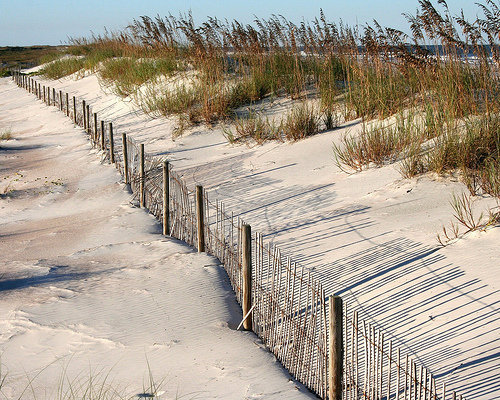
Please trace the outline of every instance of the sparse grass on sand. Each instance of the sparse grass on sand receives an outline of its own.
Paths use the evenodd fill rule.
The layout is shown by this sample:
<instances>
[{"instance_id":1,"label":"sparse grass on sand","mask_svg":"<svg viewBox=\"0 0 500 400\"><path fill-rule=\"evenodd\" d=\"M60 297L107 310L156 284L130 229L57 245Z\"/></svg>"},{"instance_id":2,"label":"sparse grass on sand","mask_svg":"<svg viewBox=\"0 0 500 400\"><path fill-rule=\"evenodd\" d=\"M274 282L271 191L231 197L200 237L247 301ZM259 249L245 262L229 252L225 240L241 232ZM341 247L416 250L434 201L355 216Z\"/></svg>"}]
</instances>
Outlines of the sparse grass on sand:
<instances>
[{"instance_id":1,"label":"sparse grass on sand","mask_svg":"<svg viewBox=\"0 0 500 400\"><path fill-rule=\"evenodd\" d=\"M13 133L11 129L5 129L1 131L0 132L0 141L4 141L11 140L13 137Z\"/></svg>"},{"instance_id":2,"label":"sparse grass on sand","mask_svg":"<svg viewBox=\"0 0 500 400\"><path fill-rule=\"evenodd\" d=\"M50 398L56 400L128 400L145 398L150 399L159 399L164 392L162 388L165 379L156 380L153 375L149 362L147 362L147 373L145 379L143 379L142 388L138 394L137 391L131 392L125 388L121 388L117 383L113 381L113 370L95 370L91 369L87 372L80 372L73 376L68 371L69 365L62 365L57 384L54 388ZM22 387L21 393L17 396L17 400L22 400L27 397L37 399L37 391L36 389L38 381L47 370L54 367L55 362L41 369L36 373L31 376L26 375L26 381ZM3 391L9 384L9 376L0 363L0 395L3 395ZM19 378L16 378L17 385L19 385Z\"/></svg>"}]
</instances>

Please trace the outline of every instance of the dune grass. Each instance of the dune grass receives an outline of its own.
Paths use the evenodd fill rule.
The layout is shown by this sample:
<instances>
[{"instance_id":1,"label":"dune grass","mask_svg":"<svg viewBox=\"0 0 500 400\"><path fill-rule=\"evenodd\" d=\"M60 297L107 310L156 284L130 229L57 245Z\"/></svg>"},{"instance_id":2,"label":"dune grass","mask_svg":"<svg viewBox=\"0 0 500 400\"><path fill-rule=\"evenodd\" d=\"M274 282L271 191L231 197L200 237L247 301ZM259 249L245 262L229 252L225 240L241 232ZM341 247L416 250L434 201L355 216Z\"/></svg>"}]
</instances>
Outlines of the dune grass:
<instances>
[{"instance_id":1,"label":"dune grass","mask_svg":"<svg viewBox=\"0 0 500 400\"><path fill-rule=\"evenodd\" d=\"M108 85L113 86L115 93L120 96L125 97L135 93L140 86L149 81L159 76L168 76L179 70L175 59L162 58L154 59L139 59L127 57L121 57L119 58L113 58L105 60L99 70L99 76Z\"/></svg>"},{"instance_id":2,"label":"dune grass","mask_svg":"<svg viewBox=\"0 0 500 400\"><path fill-rule=\"evenodd\" d=\"M453 194L450 202L453 212L453 218L448 227L443 226L442 232L436 235L437 240L442 246L446 246L451 243L461 238L471 232L479 231L483 231L500 223L500 204L497 203L497 206L477 214L474 210L474 206L475 200L471 194L463 193L460 195Z\"/></svg>"},{"instance_id":3,"label":"dune grass","mask_svg":"<svg viewBox=\"0 0 500 400\"><path fill-rule=\"evenodd\" d=\"M165 380L163 379L157 380L154 376L150 364L146 358L147 367L146 376L143 380L141 388L139 393L118 385L113 379L112 369L108 370L104 369L96 370L91 368L88 372L82 372L71 375L68 371L69 365L65 364L61 365L57 384L51 389L50 398L56 400L128 400L144 398L151 399L160 399L164 391L162 390ZM22 389L16 400L22 400L26 398L37 399L37 391L38 381L42 379L43 374L49 368L54 367L55 361L32 375L26 375L26 383L22 383ZM4 372L5 368L0 361L0 395L6 398L3 390L10 384L8 372ZM47 389L45 389L43 399L47 398ZM16 385L20 384L19 378L16 378Z\"/></svg>"},{"instance_id":4,"label":"dune grass","mask_svg":"<svg viewBox=\"0 0 500 400\"><path fill-rule=\"evenodd\" d=\"M5 129L1 131L0 132L0 141L4 141L11 140L13 137L13 133L11 129Z\"/></svg>"},{"instance_id":5,"label":"dune grass","mask_svg":"<svg viewBox=\"0 0 500 400\"><path fill-rule=\"evenodd\" d=\"M38 73L43 76L49 79L59 79L63 77L67 76L79 71L84 67L86 61L82 58L78 58L70 57L72 58L59 59L51 62L44 66Z\"/></svg>"},{"instance_id":6,"label":"dune grass","mask_svg":"<svg viewBox=\"0 0 500 400\"><path fill-rule=\"evenodd\" d=\"M360 137L348 136L334 149L340 166L357 170L399 161L403 176L412 176L429 171L442 173L458 169L472 192L479 190L497 194L498 150L495 116L500 113L500 48L497 42L500 32L498 21L500 10L492 0L478 4L478 17L470 22L460 14L454 16L445 1L420 0L416 15L406 15L411 35L374 22L358 29L328 21L323 12L311 22L298 25L279 16L264 19L256 18L253 24L243 25L237 21L224 21L211 17L198 26L190 14L152 18L143 16L121 31L70 40L70 52L81 57L48 64L45 73L55 78L82 68L98 71L103 81L123 96L132 95L142 109L152 116L178 116L183 125L204 123L210 126L220 121L234 120L237 127L232 136L261 142L270 138L298 140L325 129L333 129L342 121L357 118L367 121L378 118L379 125L365 124ZM277 135L259 119L238 120L236 109L268 97L287 97L305 104L312 98L319 99L319 111L300 104L282 120L282 135ZM180 70L191 75L189 81L166 88L157 83L176 75ZM419 116L416 121L402 125L408 112ZM399 122L388 124L384 121L396 118Z\"/></svg>"}]
</instances>

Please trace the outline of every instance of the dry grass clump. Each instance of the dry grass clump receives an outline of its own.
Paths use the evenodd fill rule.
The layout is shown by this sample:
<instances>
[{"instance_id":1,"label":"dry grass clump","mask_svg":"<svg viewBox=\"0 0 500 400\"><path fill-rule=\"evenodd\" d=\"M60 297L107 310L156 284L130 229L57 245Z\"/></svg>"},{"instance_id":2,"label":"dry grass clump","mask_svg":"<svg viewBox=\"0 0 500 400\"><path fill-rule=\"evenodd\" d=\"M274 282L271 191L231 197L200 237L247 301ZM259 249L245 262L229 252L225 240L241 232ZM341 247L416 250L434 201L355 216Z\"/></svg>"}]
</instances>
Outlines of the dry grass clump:
<instances>
[{"instance_id":1,"label":"dry grass clump","mask_svg":"<svg viewBox=\"0 0 500 400\"><path fill-rule=\"evenodd\" d=\"M413 113L401 113L396 116L396 121L389 124L377 123L367 124L363 122L362 131L358 136L346 135L343 137L340 145L334 144L334 152L338 166L342 168L348 167L357 171L361 171L373 164L378 166L397 161L403 152L411 147L422 143L421 129L416 121Z\"/></svg>"},{"instance_id":2,"label":"dry grass clump","mask_svg":"<svg viewBox=\"0 0 500 400\"><path fill-rule=\"evenodd\" d=\"M281 140L283 130L282 128L282 124L278 124L268 118L266 118L254 112L250 112L246 117L237 117L234 121L234 131L230 128L225 128L223 131L226 138L231 144L239 141L248 142L253 141L259 144L272 140Z\"/></svg>"},{"instance_id":3,"label":"dry grass clump","mask_svg":"<svg viewBox=\"0 0 500 400\"><path fill-rule=\"evenodd\" d=\"M6 140L4 141L11 140L13 136L12 134L12 130L10 129L5 129L0 132L0 141Z\"/></svg>"},{"instance_id":4,"label":"dry grass clump","mask_svg":"<svg viewBox=\"0 0 500 400\"><path fill-rule=\"evenodd\" d=\"M449 227L443 226L442 233L435 235L438 241L443 247L457 240L471 232L478 231L483 231L490 227L500 223L500 206L490 209L485 212L481 212L478 216L474 211L474 205L475 199L470 195L465 192L460 195L453 194L452 198L450 202L453 210L453 215L455 222L451 222Z\"/></svg>"},{"instance_id":5,"label":"dry grass clump","mask_svg":"<svg viewBox=\"0 0 500 400\"><path fill-rule=\"evenodd\" d=\"M290 140L298 140L315 134L319 132L320 120L317 110L312 106L306 103L302 103L291 110L286 116L283 122L283 133L286 138Z\"/></svg>"}]
</instances>

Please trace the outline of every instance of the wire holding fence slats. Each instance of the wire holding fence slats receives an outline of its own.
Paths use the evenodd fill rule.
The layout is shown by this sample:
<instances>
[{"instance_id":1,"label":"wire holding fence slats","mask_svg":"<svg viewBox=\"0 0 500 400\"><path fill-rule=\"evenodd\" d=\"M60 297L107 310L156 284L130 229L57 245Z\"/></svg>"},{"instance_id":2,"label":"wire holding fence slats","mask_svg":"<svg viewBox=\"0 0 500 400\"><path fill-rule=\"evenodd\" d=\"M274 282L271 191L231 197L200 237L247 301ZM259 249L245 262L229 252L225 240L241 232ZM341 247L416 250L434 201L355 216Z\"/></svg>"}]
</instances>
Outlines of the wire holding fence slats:
<instances>
[{"instance_id":1,"label":"wire holding fence slats","mask_svg":"<svg viewBox=\"0 0 500 400\"><path fill-rule=\"evenodd\" d=\"M283 256L279 248L264 243L262 234L256 233L252 240L252 324L254 332L293 376L321 398L327 399L329 388L328 310L324 288L304 267ZM454 391L447 397L444 383L439 393L434 376L427 368L420 366L407 354L386 340L381 330L361 319L355 310L350 315L344 308L343 399L396 400L444 400L458 397ZM238 302L242 304L242 229L244 221L227 211L223 202L210 200L208 194L203 190L202 199L204 212L203 221L206 252L218 258L226 271ZM169 200L170 234L194 247L197 245L197 223L194 192L189 190L182 177L174 171L169 171ZM103 160L110 160L107 149L111 150L109 134L94 120L92 106L76 96L74 106L53 88L38 85L38 92L32 91L43 102L56 106L80 126L84 127L93 147L103 149ZM145 153L144 205L160 222L163 217L163 187L162 160ZM126 135L128 166L127 180L135 198L140 195L140 145ZM122 140L115 140L113 148L116 169L125 177L125 165ZM13 78L19 86L30 90L36 82L16 72Z\"/></svg>"}]
</instances>

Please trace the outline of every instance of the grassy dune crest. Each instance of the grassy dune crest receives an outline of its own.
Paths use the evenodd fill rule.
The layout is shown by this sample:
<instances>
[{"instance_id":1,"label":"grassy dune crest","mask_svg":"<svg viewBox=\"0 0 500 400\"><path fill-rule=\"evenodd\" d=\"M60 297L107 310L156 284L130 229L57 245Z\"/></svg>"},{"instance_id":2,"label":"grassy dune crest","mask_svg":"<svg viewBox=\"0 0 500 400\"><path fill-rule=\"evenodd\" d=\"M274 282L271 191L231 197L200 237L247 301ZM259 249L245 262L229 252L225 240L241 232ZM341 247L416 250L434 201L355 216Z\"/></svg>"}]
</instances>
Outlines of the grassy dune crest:
<instances>
[{"instance_id":1,"label":"grassy dune crest","mask_svg":"<svg viewBox=\"0 0 500 400\"><path fill-rule=\"evenodd\" d=\"M296 24L278 15L267 19L256 18L253 24L243 25L237 21L223 21L211 17L198 26L190 14L151 18L143 15L121 31L70 40L70 52L81 57L51 62L43 72L46 76L54 78L80 70L97 71L102 81L122 96L133 96L143 110L154 117L177 115L182 130L189 125L203 123L210 125L228 119L234 122L234 129L226 136L231 140L252 138L258 142L276 139L299 140L323 130L334 129L340 122L361 117L364 123L377 118L378 123L365 125L360 135L345 137L341 145L334 147L337 163L347 170L357 170L399 161L403 176L412 176L429 171L444 173L458 171L472 192L498 195L499 143L498 117L500 110L500 48L497 40L500 35L500 8L491 0L478 4L478 17L473 21L466 20L462 14L454 15L445 1L420 0L416 15L406 15L411 36L390 27L382 27L376 21L359 29L328 21L323 12L313 22ZM286 97L303 103L288 113L277 127L250 116L247 122L238 117L237 109L267 98Z\"/></svg>"}]
</instances>

